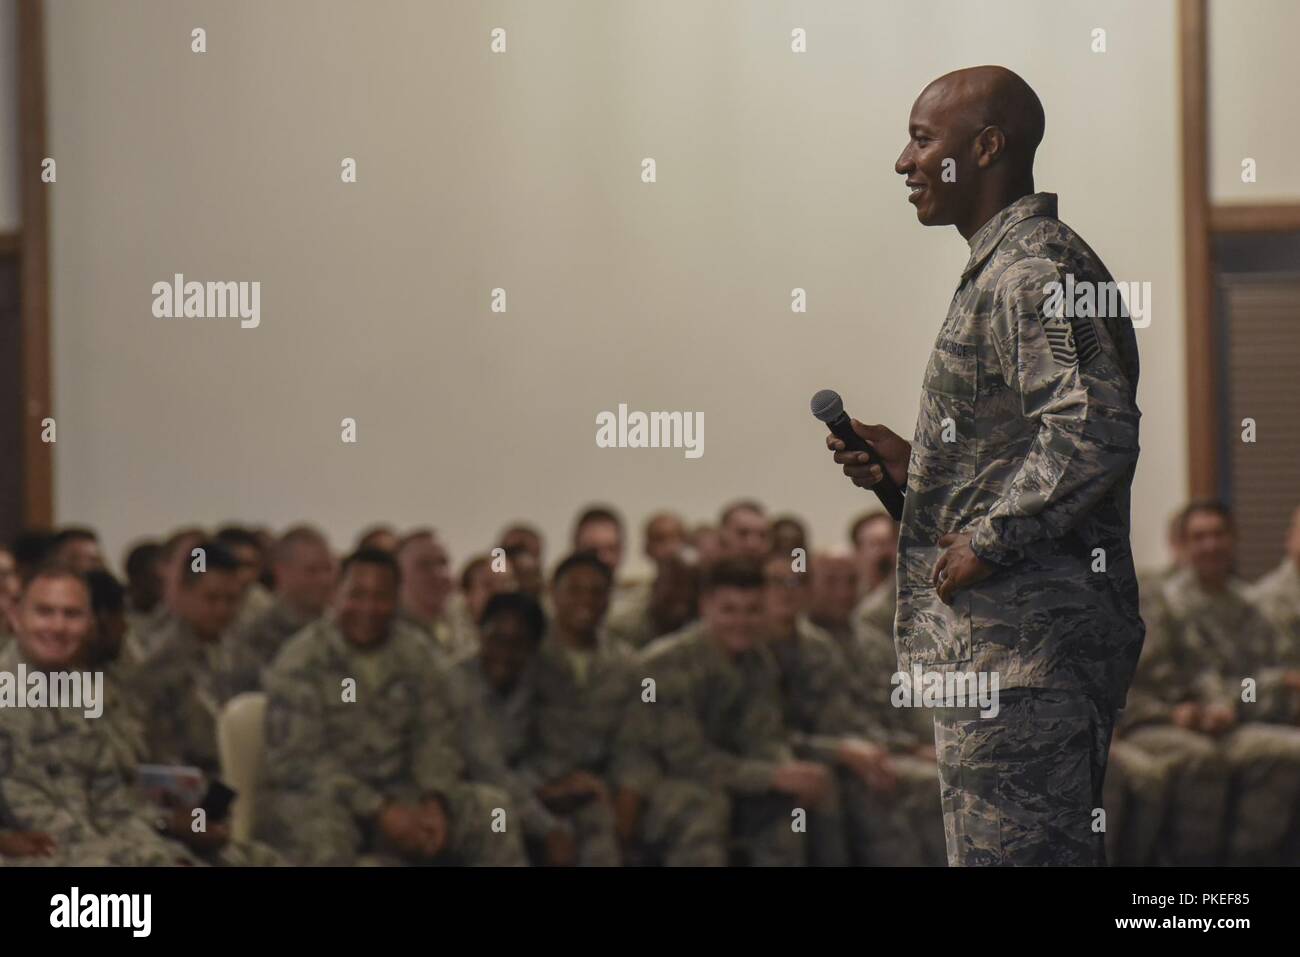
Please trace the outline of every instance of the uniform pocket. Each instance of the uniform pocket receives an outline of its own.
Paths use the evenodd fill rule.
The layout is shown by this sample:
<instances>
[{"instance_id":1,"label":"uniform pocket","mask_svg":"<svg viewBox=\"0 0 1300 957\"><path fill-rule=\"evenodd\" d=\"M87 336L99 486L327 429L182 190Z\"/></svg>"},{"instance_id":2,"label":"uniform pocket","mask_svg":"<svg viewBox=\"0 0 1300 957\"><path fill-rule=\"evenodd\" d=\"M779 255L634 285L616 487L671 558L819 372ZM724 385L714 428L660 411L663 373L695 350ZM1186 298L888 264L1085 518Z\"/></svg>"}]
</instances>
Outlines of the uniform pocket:
<instances>
[{"instance_id":1,"label":"uniform pocket","mask_svg":"<svg viewBox=\"0 0 1300 957\"><path fill-rule=\"evenodd\" d=\"M959 590L953 595L954 605L950 608L940 600L934 587L926 583L918 583L909 587L903 605L908 609L905 618L900 618L899 627L907 651L911 660L924 664L959 663L969 661L972 655L971 596L970 590Z\"/></svg>"},{"instance_id":2,"label":"uniform pocket","mask_svg":"<svg viewBox=\"0 0 1300 957\"><path fill-rule=\"evenodd\" d=\"M936 377L928 376L922 395L919 423L913 448L914 465L921 471L916 477L929 487L952 482L960 483L972 480L976 473L976 446L973 398L937 390L930 382ZM942 384L946 380L940 377L936 381ZM909 471L909 483L913 479Z\"/></svg>"}]
</instances>

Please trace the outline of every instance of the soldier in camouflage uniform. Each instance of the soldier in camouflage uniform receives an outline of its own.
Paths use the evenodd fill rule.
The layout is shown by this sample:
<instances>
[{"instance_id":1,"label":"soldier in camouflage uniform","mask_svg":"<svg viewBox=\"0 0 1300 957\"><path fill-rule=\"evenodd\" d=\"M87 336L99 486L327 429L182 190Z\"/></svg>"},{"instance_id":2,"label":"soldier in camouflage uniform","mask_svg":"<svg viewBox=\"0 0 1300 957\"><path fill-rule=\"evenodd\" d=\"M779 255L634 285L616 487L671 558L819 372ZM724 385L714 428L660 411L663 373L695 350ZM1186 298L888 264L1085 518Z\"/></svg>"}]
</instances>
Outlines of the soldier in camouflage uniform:
<instances>
[{"instance_id":1,"label":"soldier in camouflage uniform","mask_svg":"<svg viewBox=\"0 0 1300 957\"><path fill-rule=\"evenodd\" d=\"M259 581L265 558L261 541L254 532L239 526L228 526L219 530L214 537L235 559L237 567L236 575L240 593L240 599L232 629L236 631L246 628L270 608L274 600L270 591Z\"/></svg>"},{"instance_id":2,"label":"soldier in camouflage uniform","mask_svg":"<svg viewBox=\"0 0 1300 957\"><path fill-rule=\"evenodd\" d=\"M274 546L272 556L276 585L273 599L269 607L242 627L234 628L227 642L228 670L225 689L227 696L261 689L261 675L290 637L321 616L327 606L334 582L334 562L324 535L311 526L297 526L284 533Z\"/></svg>"},{"instance_id":3,"label":"soldier in camouflage uniform","mask_svg":"<svg viewBox=\"0 0 1300 957\"><path fill-rule=\"evenodd\" d=\"M387 862L517 865L525 863L521 827L504 790L464 780L465 760L458 748L455 721L458 702L449 686L450 679L425 636L396 620L399 570L391 554L372 550L360 552L345 560L331 613L292 638L266 674L265 769L257 827L264 839L301 864L352 865L362 858Z\"/></svg>"},{"instance_id":4,"label":"soldier in camouflage uniform","mask_svg":"<svg viewBox=\"0 0 1300 957\"><path fill-rule=\"evenodd\" d=\"M822 865L860 864L913 865L921 863L917 846L910 838L905 820L893 799L897 780L880 728L871 724L868 712L854 706L850 671L831 637L808 620L803 613L808 604L809 574L793 571L785 552L772 555L764 564L766 645L778 667L785 728L796 756L824 764L835 777L831 798L809 816L811 863ZM933 797L935 780L933 774L928 782Z\"/></svg>"},{"instance_id":5,"label":"soldier in camouflage uniform","mask_svg":"<svg viewBox=\"0 0 1300 957\"><path fill-rule=\"evenodd\" d=\"M552 812L536 795L543 782L526 762L538 747L536 665L537 650L547 625L540 604L528 594L508 593L490 597L480 619L480 649L457 666L459 683L464 699L460 724L461 739L470 778L502 788L508 794L521 819L526 843L531 853L544 864L566 867L581 862L574 826L563 813Z\"/></svg>"},{"instance_id":6,"label":"soldier in camouflage uniform","mask_svg":"<svg viewBox=\"0 0 1300 957\"><path fill-rule=\"evenodd\" d=\"M240 594L236 574L237 564L225 547L210 539L195 546L203 549L203 565L186 564L171 603L172 613L150 643L154 650L134 670L131 689L138 698L146 726L150 763L192 765L210 775L219 774L219 756L216 739L216 722L220 706L231 696L230 677L237 669L230 661L229 630L238 608Z\"/></svg>"},{"instance_id":7,"label":"soldier in camouflage uniform","mask_svg":"<svg viewBox=\"0 0 1300 957\"><path fill-rule=\"evenodd\" d=\"M1219 503L1194 502L1182 513L1189 567L1170 579L1162 595L1168 618L1160 620L1156 662L1165 672L1160 683L1167 722L1195 735L1218 779L1230 781L1231 794L1222 854L1229 865L1299 863L1300 751L1300 673L1286 664L1291 656L1268 621L1246 600L1242 584L1232 577L1234 534L1229 510ZM1143 727L1130 739L1155 754L1163 743ZM1176 808L1184 799L1204 800L1179 789L1174 798Z\"/></svg>"},{"instance_id":8,"label":"soldier in camouflage uniform","mask_svg":"<svg viewBox=\"0 0 1300 957\"><path fill-rule=\"evenodd\" d=\"M402 575L400 614L402 622L424 633L430 644L445 662L454 662L474 652L471 634L456 628L451 617L452 610L453 584L447 550L432 530L422 529L403 535L396 552Z\"/></svg>"},{"instance_id":9,"label":"soldier in camouflage uniform","mask_svg":"<svg viewBox=\"0 0 1300 957\"><path fill-rule=\"evenodd\" d=\"M182 845L156 832L153 811L132 784L130 755L124 755L111 729L111 699L98 719L86 717L84 708L36 707L0 708L0 830L46 835L48 852L4 858L3 863L70 865L160 865L202 863ZM85 657L93 626L89 591L81 576L66 570L38 572L28 585L18 610L20 629L17 640L0 655L0 671L16 674L19 666L49 672L80 671L86 668Z\"/></svg>"},{"instance_id":10,"label":"soldier in camouflage uniform","mask_svg":"<svg viewBox=\"0 0 1300 957\"><path fill-rule=\"evenodd\" d=\"M656 575L645 602L626 605L618 615L611 612L607 622L606 629L610 637L635 649L643 648L656 638L672 633L684 627L697 616L699 572L697 567L674 555L658 561Z\"/></svg>"},{"instance_id":11,"label":"soldier in camouflage uniform","mask_svg":"<svg viewBox=\"0 0 1300 957\"><path fill-rule=\"evenodd\" d=\"M940 792L933 715L928 709L896 707L891 698L896 686L893 680L897 664L894 636L895 601L890 587L880 600L860 602L853 615L852 655L847 656L860 687L854 692L870 727L876 729L872 738L889 748L897 784L894 800L921 863L927 866L942 866L946 861L945 837Z\"/></svg>"},{"instance_id":12,"label":"soldier in camouflage uniform","mask_svg":"<svg viewBox=\"0 0 1300 957\"><path fill-rule=\"evenodd\" d=\"M1129 538L1129 493L1138 453L1137 350L1132 324L1104 293L1111 277L1093 251L1058 218L1055 195L1033 192L1033 156L1045 128L1041 104L1025 82L1003 67L979 67L942 76L923 91L912 108L909 142L897 162L923 225L955 224L972 250L927 366L915 436L910 445L884 427L853 425L873 445L906 495L900 534L896 636L900 669L999 675L1000 711L984 719L969 709L941 711L935 719L950 864L1104 864L1102 837L1094 829L1115 713L1124 702L1144 637ZM884 474L831 436L827 443L854 482L870 487ZM1075 301L1075 291L1101 291L1101 308Z\"/></svg>"},{"instance_id":13,"label":"soldier in camouflage uniform","mask_svg":"<svg viewBox=\"0 0 1300 957\"><path fill-rule=\"evenodd\" d=\"M784 730L778 668L763 643L763 579L760 565L742 557L727 557L714 562L705 572L701 598L702 620L673 635L658 639L641 653L643 688L653 688L653 697L634 712L645 726L640 739L656 756L664 777L694 786L695 793L714 794L715 803L692 811L689 834L676 834L678 846L690 850L676 861L704 864L726 864L729 849L739 851L753 865L801 865L807 861L807 847L798 812L813 812L831 799L831 776L821 764L796 760ZM671 801L650 799L646 817L655 823L673 819ZM653 843L655 827L646 827L647 839Z\"/></svg>"},{"instance_id":14,"label":"soldier in camouflage uniform","mask_svg":"<svg viewBox=\"0 0 1300 957\"><path fill-rule=\"evenodd\" d=\"M187 573L195 561L194 549L202 545L208 537L202 529L195 527L184 527L171 534L162 546L158 563L161 578L162 598L149 611L134 613L130 619L130 630L127 639L137 660L144 660L169 633L174 604L180 599L181 588Z\"/></svg>"},{"instance_id":15,"label":"soldier in camouflage uniform","mask_svg":"<svg viewBox=\"0 0 1300 957\"><path fill-rule=\"evenodd\" d=\"M616 833L616 813L629 816L647 779L648 756L629 738L628 711L639 702L633 650L607 636L602 626L613 586L612 570L591 552L579 552L564 559L553 574L551 591L555 611L535 662L539 745L524 763L542 783L538 793L547 804L562 806L576 804L570 815L577 831L582 862L607 866L619 863L620 856ZM625 819L621 829L626 837L632 825Z\"/></svg>"},{"instance_id":16,"label":"soldier in camouflage uniform","mask_svg":"<svg viewBox=\"0 0 1300 957\"><path fill-rule=\"evenodd\" d=\"M1279 566L1246 589L1246 596L1260 611L1273 627L1284 651L1289 657L1284 663L1293 668L1300 667L1297 655L1300 651L1300 507L1293 514L1286 545L1286 554Z\"/></svg>"}]
</instances>

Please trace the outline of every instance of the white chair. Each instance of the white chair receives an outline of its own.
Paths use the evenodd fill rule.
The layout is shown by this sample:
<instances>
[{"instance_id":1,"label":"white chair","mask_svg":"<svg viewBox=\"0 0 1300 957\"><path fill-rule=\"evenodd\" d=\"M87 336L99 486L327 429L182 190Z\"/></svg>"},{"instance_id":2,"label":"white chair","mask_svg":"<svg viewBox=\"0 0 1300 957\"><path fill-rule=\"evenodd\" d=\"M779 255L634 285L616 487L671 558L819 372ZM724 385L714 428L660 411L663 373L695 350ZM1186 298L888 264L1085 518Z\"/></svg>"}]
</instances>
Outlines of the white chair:
<instances>
[{"instance_id":1,"label":"white chair","mask_svg":"<svg viewBox=\"0 0 1300 957\"><path fill-rule=\"evenodd\" d=\"M217 740L224 781L238 793L231 808L231 835L233 840L242 841L251 839L254 828L254 814L264 752L263 724L267 696L260 692L246 692L235 696L222 709L217 722Z\"/></svg>"}]
</instances>

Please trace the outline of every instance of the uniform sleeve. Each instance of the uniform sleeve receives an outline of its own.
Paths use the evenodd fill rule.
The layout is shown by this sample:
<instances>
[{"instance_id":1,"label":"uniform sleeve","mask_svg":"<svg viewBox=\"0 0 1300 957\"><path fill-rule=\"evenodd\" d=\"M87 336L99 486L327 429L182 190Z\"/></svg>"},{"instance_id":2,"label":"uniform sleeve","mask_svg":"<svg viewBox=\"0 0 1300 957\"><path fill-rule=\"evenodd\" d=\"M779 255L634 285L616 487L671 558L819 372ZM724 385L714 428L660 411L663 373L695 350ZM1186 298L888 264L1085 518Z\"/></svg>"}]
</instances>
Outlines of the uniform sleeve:
<instances>
[{"instance_id":1,"label":"uniform sleeve","mask_svg":"<svg viewBox=\"0 0 1300 957\"><path fill-rule=\"evenodd\" d=\"M465 763L457 747L456 734L456 708L461 696L451 676L430 654L425 663L425 679L421 682L419 716L415 737L412 743L412 774L416 785L422 794L428 796L446 794L459 783L465 768Z\"/></svg>"},{"instance_id":2,"label":"uniform sleeve","mask_svg":"<svg viewBox=\"0 0 1300 957\"><path fill-rule=\"evenodd\" d=\"M1190 698L1192 693L1176 653L1175 643L1177 636L1175 625L1167 611L1157 608L1148 620L1143 648L1127 698L1127 704L1118 718L1120 728L1126 732L1148 724L1168 723L1174 705Z\"/></svg>"},{"instance_id":3,"label":"uniform sleeve","mask_svg":"<svg viewBox=\"0 0 1300 957\"><path fill-rule=\"evenodd\" d=\"M336 759L324 733L326 723L323 703L308 673L302 669L273 665L266 677L268 699L265 720L266 755L265 764L266 783L269 790L321 795L344 806L359 820L369 820L375 816L384 802L384 797Z\"/></svg>"},{"instance_id":4,"label":"uniform sleeve","mask_svg":"<svg viewBox=\"0 0 1300 957\"><path fill-rule=\"evenodd\" d=\"M1286 685L1286 675L1290 669L1282 663L1287 659L1281 635L1269 620L1252 607L1239 624L1237 640L1245 648L1251 649L1250 662L1242 661L1242 673L1229 676L1225 692L1233 695L1232 704L1240 720L1292 724L1297 720L1297 706L1300 696ZM1243 701L1243 683L1248 678L1254 680L1255 701Z\"/></svg>"},{"instance_id":5,"label":"uniform sleeve","mask_svg":"<svg viewBox=\"0 0 1300 957\"><path fill-rule=\"evenodd\" d=\"M639 671L635 665L630 664L627 685L627 702L614 738L610 775L615 787L629 790L642 795L648 794L660 776L660 769L654 755L653 726L648 719L655 704L641 700L642 686Z\"/></svg>"},{"instance_id":6,"label":"uniform sleeve","mask_svg":"<svg viewBox=\"0 0 1300 957\"><path fill-rule=\"evenodd\" d=\"M750 701L746 709L736 737L753 743L744 756L727 751L710 741L700 720L694 712L689 680L684 669L673 667L652 667L648 670L656 681L656 701L648 706L655 709L656 734L668 774L744 795L757 795L769 791L781 754L772 741L774 729L779 735L780 713L776 702Z\"/></svg>"},{"instance_id":7,"label":"uniform sleeve","mask_svg":"<svg viewBox=\"0 0 1300 957\"><path fill-rule=\"evenodd\" d=\"M827 762L835 762L840 747L846 738L867 735L868 725L862 712L853 706L847 669L842 656L837 649L828 644L818 649L816 659L806 663L808 686L805 690L814 712L814 723L809 733L788 728L790 742L796 755Z\"/></svg>"},{"instance_id":8,"label":"uniform sleeve","mask_svg":"<svg viewBox=\"0 0 1300 957\"><path fill-rule=\"evenodd\" d=\"M998 281L990 321L990 332L1005 381L1020 393L1022 416L1037 423L1037 434L1017 473L991 509L971 526L973 551L980 557L997 564L1013 564L1025 544L1060 537L1072 528L1136 462L1138 451L1138 413L1129 381L1113 357L1104 350L1080 363L1073 335L1083 331L1100 339L1106 335L1103 322L1076 317L1073 333L1066 334L1069 320L1050 321L1047 286L1064 280L1056 266L1046 259L1027 259L1012 265Z\"/></svg>"}]
</instances>

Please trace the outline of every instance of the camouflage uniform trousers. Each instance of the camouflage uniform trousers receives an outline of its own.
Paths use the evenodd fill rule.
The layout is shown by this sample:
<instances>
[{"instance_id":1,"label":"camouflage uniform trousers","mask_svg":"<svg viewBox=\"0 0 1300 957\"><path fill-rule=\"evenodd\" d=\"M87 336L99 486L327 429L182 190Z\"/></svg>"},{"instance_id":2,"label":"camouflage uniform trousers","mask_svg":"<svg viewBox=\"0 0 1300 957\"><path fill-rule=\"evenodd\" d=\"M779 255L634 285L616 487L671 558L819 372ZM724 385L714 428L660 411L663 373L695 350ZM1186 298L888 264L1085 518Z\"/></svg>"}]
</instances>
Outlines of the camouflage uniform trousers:
<instances>
[{"instance_id":1,"label":"camouflage uniform trousers","mask_svg":"<svg viewBox=\"0 0 1300 957\"><path fill-rule=\"evenodd\" d=\"M266 824L259 826L259 834L296 863L314 866L353 866L364 863L394 865L406 862L387 849L372 828L364 828L344 806L317 795L281 793L274 798ZM485 784L460 783L445 796L449 824L445 850L434 863L479 866L524 866L527 862L522 839L522 827L516 827L506 792ZM492 829L496 809L505 809L505 831ZM413 800L409 795L397 800Z\"/></svg>"},{"instance_id":2,"label":"camouflage uniform trousers","mask_svg":"<svg viewBox=\"0 0 1300 957\"><path fill-rule=\"evenodd\" d=\"M933 763L902 756L892 758L898 781L892 793L874 792L858 775L844 768L834 768L832 791L822 803L808 810L808 862L815 866L921 866L943 862L943 830L937 771ZM923 830L929 824L930 836L927 844Z\"/></svg>"},{"instance_id":3,"label":"camouflage uniform trousers","mask_svg":"<svg viewBox=\"0 0 1300 957\"><path fill-rule=\"evenodd\" d=\"M616 824L612 806L607 801L591 800L573 810L558 816L571 828L577 851L577 865L587 867L614 867L621 865L621 854L616 834Z\"/></svg>"},{"instance_id":4,"label":"camouflage uniform trousers","mask_svg":"<svg viewBox=\"0 0 1300 957\"><path fill-rule=\"evenodd\" d=\"M728 797L722 792L697 783L681 779L661 778L650 787L644 797L639 838L650 859L666 866L725 866L728 862L728 842L731 807Z\"/></svg>"},{"instance_id":5,"label":"camouflage uniform trousers","mask_svg":"<svg viewBox=\"0 0 1300 957\"><path fill-rule=\"evenodd\" d=\"M1212 737L1169 724L1147 724L1139 727L1125 735L1121 742L1167 764L1167 799L1154 851L1154 862L1161 865L1194 866L1214 866L1222 860L1231 772L1220 749Z\"/></svg>"},{"instance_id":6,"label":"camouflage uniform trousers","mask_svg":"<svg viewBox=\"0 0 1300 957\"><path fill-rule=\"evenodd\" d=\"M1155 864L1158 845L1167 819L1172 786L1179 763L1177 755L1147 753L1123 737L1113 741L1104 786L1104 806L1106 810L1106 849L1108 861L1113 865L1148 866Z\"/></svg>"},{"instance_id":7,"label":"camouflage uniform trousers","mask_svg":"<svg viewBox=\"0 0 1300 957\"><path fill-rule=\"evenodd\" d=\"M897 777L897 786L893 798L894 806L901 811L908 839L913 848L904 860L896 861L875 859L868 863L884 865L904 864L908 866L943 866L946 862L946 843L937 763L933 761L909 755L895 755L892 759Z\"/></svg>"},{"instance_id":8,"label":"camouflage uniform trousers","mask_svg":"<svg viewBox=\"0 0 1300 957\"><path fill-rule=\"evenodd\" d=\"M738 796L732 799L730 821L730 852L749 866L764 867L805 866L809 855L808 834L795 831L795 801L788 796L776 793L754 796Z\"/></svg>"},{"instance_id":9,"label":"camouflage uniform trousers","mask_svg":"<svg viewBox=\"0 0 1300 957\"><path fill-rule=\"evenodd\" d=\"M1300 728L1274 724L1250 722L1241 725L1220 739L1220 751L1231 773L1232 785L1228 819L1226 863L1231 866L1300 865L1297 829L1297 809L1300 805Z\"/></svg>"},{"instance_id":10,"label":"camouflage uniform trousers","mask_svg":"<svg viewBox=\"0 0 1300 957\"><path fill-rule=\"evenodd\" d=\"M1081 694L1045 689L1012 689L1001 693L998 715L982 719L977 709L937 709L935 722L948 866L1105 866L1104 834L1094 828L1094 810L1102 807L1102 788L1114 719L1113 713L1100 711L1090 698Z\"/></svg>"}]
</instances>

